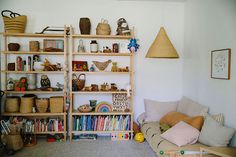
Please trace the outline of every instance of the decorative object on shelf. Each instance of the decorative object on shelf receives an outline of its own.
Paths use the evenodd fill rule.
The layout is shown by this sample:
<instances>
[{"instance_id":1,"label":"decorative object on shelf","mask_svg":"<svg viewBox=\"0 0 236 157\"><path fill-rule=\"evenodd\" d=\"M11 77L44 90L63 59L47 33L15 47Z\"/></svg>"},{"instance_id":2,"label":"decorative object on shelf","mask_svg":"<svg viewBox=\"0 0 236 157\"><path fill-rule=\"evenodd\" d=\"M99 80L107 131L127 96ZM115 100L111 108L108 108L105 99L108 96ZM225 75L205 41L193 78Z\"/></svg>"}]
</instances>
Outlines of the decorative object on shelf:
<instances>
[{"instance_id":1,"label":"decorative object on shelf","mask_svg":"<svg viewBox=\"0 0 236 157\"><path fill-rule=\"evenodd\" d=\"M101 86L101 91L108 91L109 89L109 87L108 83L106 83L104 82Z\"/></svg>"},{"instance_id":2,"label":"decorative object on shelf","mask_svg":"<svg viewBox=\"0 0 236 157\"><path fill-rule=\"evenodd\" d=\"M29 41L29 51L32 52L39 52L40 48L40 44L39 41Z\"/></svg>"},{"instance_id":3,"label":"decorative object on shelf","mask_svg":"<svg viewBox=\"0 0 236 157\"><path fill-rule=\"evenodd\" d=\"M63 52L64 50L64 40L56 39L44 39L43 42L43 50L46 52Z\"/></svg>"},{"instance_id":4,"label":"decorative object on shelf","mask_svg":"<svg viewBox=\"0 0 236 157\"><path fill-rule=\"evenodd\" d=\"M28 56L27 65L27 71L32 71L32 62L33 64L31 57L32 56Z\"/></svg>"},{"instance_id":5,"label":"decorative object on shelf","mask_svg":"<svg viewBox=\"0 0 236 157\"><path fill-rule=\"evenodd\" d=\"M72 67L73 71L88 71L88 65L87 61L72 61Z\"/></svg>"},{"instance_id":6,"label":"decorative object on shelf","mask_svg":"<svg viewBox=\"0 0 236 157\"><path fill-rule=\"evenodd\" d=\"M20 44L16 43L9 43L8 46L8 50L11 51L19 51L20 47Z\"/></svg>"},{"instance_id":7,"label":"decorative object on shelf","mask_svg":"<svg viewBox=\"0 0 236 157\"><path fill-rule=\"evenodd\" d=\"M111 136L111 140L114 141L127 140L129 140L129 133L112 133Z\"/></svg>"},{"instance_id":8,"label":"decorative object on shelf","mask_svg":"<svg viewBox=\"0 0 236 157\"><path fill-rule=\"evenodd\" d=\"M92 107L92 110L95 110L97 104L97 100L89 100L90 104L90 107Z\"/></svg>"},{"instance_id":9,"label":"decorative object on shelf","mask_svg":"<svg viewBox=\"0 0 236 157\"><path fill-rule=\"evenodd\" d=\"M95 67L94 64L91 64L91 68L90 66L89 71L94 72L95 71Z\"/></svg>"},{"instance_id":10,"label":"decorative object on shelf","mask_svg":"<svg viewBox=\"0 0 236 157\"><path fill-rule=\"evenodd\" d=\"M6 97L5 107L5 111L10 113L14 113L19 112L20 102L19 98L20 99L21 98L14 96L10 96Z\"/></svg>"},{"instance_id":11,"label":"decorative object on shelf","mask_svg":"<svg viewBox=\"0 0 236 157\"><path fill-rule=\"evenodd\" d=\"M15 63L8 63L7 70L10 71L15 71Z\"/></svg>"},{"instance_id":12,"label":"decorative object on shelf","mask_svg":"<svg viewBox=\"0 0 236 157\"><path fill-rule=\"evenodd\" d=\"M103 101L101 102L96 105L95 112L112 112L112 106L107 102Z\"/></svg>"},{"instance_id":13,"label":"decorative object on shelf","mask_svg":"<svg viewBox=\"0 0 236 157\"><path fill-rule=\"evenodd\" d=\"M34 105L35 101L35 96L31 95L25 95L21 97L20 106L20 113L32 113L33 110L32 110L35 104Z\"/></svg>"},{"instance_id":14,"label":"decorative object on shelf","mask_svg":"<svg viewBox=\"0 0 236 157\"><path fill-rule=\"evenodd\" d=\"M41 89L46 89L51 87L51 83L50 80L47 75L42 75L41 78L40 82L41 86Z\"/></svg>"},{"instance_id":15,"label":"decorative object on shelf","mask_svg":"<svg viewBox=\"0 0 236 157\"><path fill-rule=\"evenodd\" d=\"M117 91L118 89L116 84L115 83L111 83L111 89L109 90L113 91Z\"/></svg>"},{"instance_id":16,"label":"decorative object on shelf","mask_svg":"<svg viewBox=\"0 0 236 157\"><path fill-rule=\"evenodd\" d=\"M36 61L34 63L34 71L40 71L44 70L44 62Z\"/></svg>"},{"instance_id":17,"label":"decorative object on shelf","mask_svg":"<svg viewBox=\"0 0 236 157\"><path fill-rule=\"evenodd\" d=\"M70 28L68 27L64 28L66 27L60 27L50 26L46 26L41 32L37 32L34 34L44 34L46 32L64 32L64 29L66 29L66 35L69 35Z\"/></svg>"},{"instance_id":18,"label":"decorative object on shelf","mask_svg":"<svg viewBox=\"0 0 236 157\"><path fill-rule=\"evenodd\" d=\"M2 18L3 16L4 26L5 32L10 33L24 33L26 25L27 20L27 16L18 14L18 13L13 12L9 10L4 10L1 12ZM4 15L7 13L9 13L9 15Z\"/></svg>"},{"instance_id":19,"label":"decorative object on shelf","mask_svg":"<svg viewBox=\"0 0 236 157\"><path fill-rule=\"evenodd\" d=\"M31 147L36 145L37 144L36 135L32 133L33 134L25 133L27 134L23 134L23 139L24 147Z\"/></svg>"},{"instance_id":20,"label":"decorative object on shelf","mask_svg":"<svg viewBox=\"0 0 236 157\"><path fill-rule=\"evenodd\" d=\"M112 66L111 71L113 72L117 72L118 70L117 62L112 62Z\"/></svg>"},{"instance_id":21,"label":"decorative object on shelf","mask_svg":"<svg viewBox=\"0 0 236 157\"><path fill-rule=\"evenodd\" d=\"M33 63L32 66L34 71L35 69L34 70L35 62L40 62L40 58L39 55L33 55ZM38 64L38 67L40 67L40 64ZM41 64L43 64L42 62Z\"/></svg>"},{"instance_id":22,"label":"decorative object on shelf","mask_svg":"<svg viewBox=\"0 0 236 157\"><path fill-rule=\"evenodd\" d=\"M62 68L60 63L55 64L51 64L48 59L45 58L45 60L43 64L44 68L43 70L46 71L61 71Z\"/></svg>"},{"instance_id":23,"label":"decorative object on shelf","mask_svg":"<svg viewBox=\"0 0 236 157\"><path fill-rule=\"evenodd\" d=\"M50 106L50 112L53 113L62 113L63 111L64 102L64 98L61 96L52 96L54 97L50 97L50 104L49 102Z\"/></svg>"},{"instance_id":24,"label":"decorative object on shelf","mask_svg":"<svg viewBox=\"0 0 236 157\"><path fill-rule=\"evenodd\" d=\"M79 111L84 113L91 112L93 108L88 104L84 104L86 105L82 105L78 107L78 109Z\"/></svg>"},{"instance_id":25,"label":"decorative object on shelf","mask_svg":"<svg viewBox=\"0 0 236 157\"><path fill-rule=\"evenodd\" d=\"M80 38L78 48L77 52L81 52L79 53L84 52L85 52L85 47L83 43L83 40L81 39Z\"/></svg>"},{"instance_id":26,"label":"decorative object on shelf","mask_svg":"<svg viewBox=\"0 0 236 157\"><path fill-rule=\"evenodd\" d=\"M128 48L130 51L131 52L136 52L139 48L139 46L141 45L137 44L137 40L135 38L131 38L133 39L130 39L130 43L128 44Z\"/></svg>"},{"instance_id":27,"label":"decorative object on shelf","mask_svg":"<svg viewBox=\"0 0 236 157\"><path fill-rule=\"evenodd\" d=\"M18 56L16 58L16 67L17 71L23 71L24 66L23 63L22 57Z\"/></svg>"},{"instance_id":28,"label":"decorative object on shelf","mask_svg":"<svg viewBox=\"0 0 236 157\"><path fill-rule=\"evenodd\" d=\"M27 74L28 88L29 90L33 90L36 89L36 74Z\"/></svg>"},{"instance_id":29,"label":"decorative object on shelf","mask_svg":"<svg viewBox=\"0 0 236 157\"><path fill-rule=\"evenodd\" d=\"M96 30L96 35L110 35L111 34L111 30L110 25L109 25L107 20L103 19L102 18L100 23L98 23Z\"/></svg>"},{"instance_id":30,"label":"decorative object on shelf","mask_svg":"<svg viewBox=\"0 0 236 157\"><path fill-rule=\"evenodd\" d=\"M129 108L129 104L127 94L119 93L115 93L117 94L112 94L112 103L113 111L122 111L122 113L125 109Z\"/></svg>"},{"instance_id":31,"label":"decorative object on shelf","mask_svg":"<svg viewBox=\"0 0 236 157\"><path fill-rule=\"evenodd\" d=\"M112 52L115 53L119 53L119 44L117 43L113 43L112 46Z\"/></svg>"},{"instance_id":32,"label":"decorative object on shelf","mask_svg":"<svg viewBox=\"0 0 236 157\"><path fill-rule=\"evenodd\" d=\"M117 24L117 28L116 32L117 30L117 35L130 35L131 33L131 32L128 25L127 21L123 18L119 18L121 19L118 19Z\"/></svg>"},{"instance_id":33,"label":"decorative object on shelf","mask_svg":"<svg viewBox=\"0 0 236 157\"><path fill-rule=\"evenodd\" d=\"M84 74L79 74L78 78L76 74L72 74L73 79L72 80L72 87L73 89L71 90L76 91L80 91L84 88L86 79L86 75ZM82 75L84 78L85 79L81 79Z\"/></svg>"},{"instance_id":34,"label":"decorative object on shelf","mask_svg":"<svg viewBox=\"0 0 236 157\"><path fill-rule=\"evenodd\" d=\"M84 89L86 91L91 91L91 86L85 86Z\"/></svg>"},{"instance_id":35,"label":"decorative object on shelf","mask_svg":"<svg viewBox=\"0 0 236 157\"><path fill-rule=\"evenodd\" d=\"M80 30L81 34L90 34L91 28L91 23L89 18L85 17L84 18L80 18L79 25Z\"/></svg>"},{"instance_id":36,"label":"decorative object on shelf","mask_svg":"<svg viewBox=\"0 0 236 157\"><path fill-rule=\"evenodd\" d=\"M98 85L96 84L91 84L91 91L99 91Z\"/></svg>"},{"instance_id":37,"label":"decorative object on shelf","mask_svg":"<svg viewBox=\"0 0 236 157\"><path fill-rule=\"evenodd\" d=\"M28 86L27 79L26 77L21 77L19 81L15 84L15 91L26 91Z\"/></svg>"},{"instance_id":38,"label":"decorative object on shelf","mask_svg":"<svg viewBox=\"0 0 236 157\"><path fill-rule=\"evenodd\" d=\"M222 79L229 80L230 78L230 72L231 54L231 49L219 49L221 50L217 50L211 51L211 78L218 79Z\"/></svg>"},{"instance_id":39,"label":"decorative object on shelf","mask_svg":"<svg viewBox=\"0 0 236 157\"><path fill-rule=\"evenodd\" d=\"M110 48L108 46L104 46L106 47L103 47L103 53L111 53L112 52Z\"/></svg>"},{"instance_id":40,"label":"decorative object on shelf","mask_svg":"<svg viewBox=\"0 0 236 157\"><path fill-rule=\"evenodd\" d=\"M14 89L14 82L13 78L9 78L7 81L7 91L13 91Z\"/></svg>"},{"instance_id":41,"label":"decorative object on shelf","mask_svg":"<svg viewBox=\"0 0 236 157\"><path fill-rule=\"evenodd\" d=\"M110 60L103 62L96 61L92 61L95 65L100 71L104 71L107 67L112 61Z\"/></svg>"},{"instance_id":42,"label":"decorative object on shelf","mask_svg":"<svg viewBox=\"0 0 236 157\"><path fill-rule=\"evenodd\" d=\"M64 85L59 83L58 81L56 84L56 88L57 87L59 91L62 91L64 87Z\"/></svg>"},{"instance_id":43,"label":"decorative object on shelf","mask_svg":"<svg viewBox=\"0 0 236 157\"><path fill-rule=\"evenodd\" d=\"M98 44L96 40L91 40L90 45L90 52L93 53L97 53L98 51Z\"/></svg>"},{"instance_id":44,"label":"decorative object on shelf","mask_svg":"<svg viewBox=\"0 0 236 157\"><path fill-rule=\"evenodd\" d=\"M118 72L129 72L129 67L127 66L124 68L118 68Z\"/></svg>"},{"instance_id":45,"label":"decorative object on shelf","mask_svg":"<svg viewBox=\"0 0 236 157\"><path fill-rule=\"evenodd\" d=\"M35 102L36 102L36 106L37 112L42 113L46 113L49 105L49 99L47 98L37 98Z\"/></svg>"},{"instance_id":46,"label":"decorative object on shelf","mask_svg":"<svg viewBox=\"0 0 236 157\"><path fill-rule=\"evenodd\" d=\"M154 41L150 47L146 55L146 58L179 58L179 56L175 48L171 42L164 28L165 27L161 27L159 32Z\"/></svg>"},{"instance_id":47,"label":"decorative object on shelf","mask_svg":"<svg viewBox=\"0 0 236 157\"><path fill-rule=\"evenodd\" d=\"M140 132L141 133L137 133L134 138L136 142L140 143L144 142L144 135Z\"/></svg>"}]
</instances>

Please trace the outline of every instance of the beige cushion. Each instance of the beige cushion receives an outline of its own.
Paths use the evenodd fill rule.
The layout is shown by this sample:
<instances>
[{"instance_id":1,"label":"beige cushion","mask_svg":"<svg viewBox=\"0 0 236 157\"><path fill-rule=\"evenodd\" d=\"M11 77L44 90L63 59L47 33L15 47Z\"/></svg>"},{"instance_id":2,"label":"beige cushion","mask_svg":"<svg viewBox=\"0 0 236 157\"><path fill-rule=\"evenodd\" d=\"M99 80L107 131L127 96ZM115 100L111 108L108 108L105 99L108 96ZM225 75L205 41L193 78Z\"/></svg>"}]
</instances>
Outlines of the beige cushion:
<instances>
[{"instance_id":1,"label":"beige cushion","mask_svg":"<svg viewBox=\"0 0 236 157\"><path fill-rule=\"evenodd\" d=\"M220 124L211 117L209 116L207 116L205 120L200 134L199 141L200 142L206 145L218 147L224 147L228 145L230 141L234 134L235 130L236 129L225 127Z\"/></svg>"},{"instance_id":2,"label":"beige cushion","mask_svg":"<svg viewBox=\"0 0 236 157\"><path fill-rule=\"evenodd\" d=\"M208 114L204 115L204 119L205 118L208 116L210 116L216 121L222 125L224 125L224 117L222 113L218 113L220 114L214 114L212 115Z\"/></svg>"},{"instance_id":3,"label":"beige cushion","mask_svg":"<svg viewBox=\"0 0 236 157\"><path fill-rule=\"evenodd\" d=\"M180 112L185 114L189 116L193 116L206 115L206 114L208 111L208 107L202 105L188 98L184 97L179 101L177 108L177 112Z\"/></svg>"},{"instance_id":4,"label":"beige cushion","mask_svg":"<svg viewBox=\"0 0 236 157\"><path fill-rule=\"evenodd\" d=\"M162 102L151 100L146 99L144 100L145 106L145 114L146 112L145 118L145 122L155 121L159 121L163 116L169 112L174 111L176 111L177 106L178 102Z\"/></svg>"}]
</instances>

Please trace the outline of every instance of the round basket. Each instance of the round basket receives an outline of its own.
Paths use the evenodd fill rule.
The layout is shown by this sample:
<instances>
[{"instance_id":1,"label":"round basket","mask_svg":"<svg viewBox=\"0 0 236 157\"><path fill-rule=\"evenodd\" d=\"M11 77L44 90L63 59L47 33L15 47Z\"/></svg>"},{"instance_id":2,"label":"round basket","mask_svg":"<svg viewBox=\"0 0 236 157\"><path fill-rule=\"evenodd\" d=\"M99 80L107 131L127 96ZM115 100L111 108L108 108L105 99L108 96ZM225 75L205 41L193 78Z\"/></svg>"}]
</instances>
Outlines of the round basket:
<instances>
[{"instance_id":1,"label":"round basket","mask_svg":"<svg viewBox=\"0 0 236 157\"><path fill-rule=\"evenodd\" d=\"M39 98L37 99L36 100L36 104L37 112L42 113L48 112L47 111L49 104L49 99L47 98Z\"/></svg>"},{"instance_id":2,"label":"round basket","mask_svg":"<svg viewBox=\"0 0 236 157\"><path fill-rule=\"evenodd\" d=\"M5 111L8 112L12 113L19 112L19 97L13 96L11 97L7 97L6 100L5 107Z\"/></svg>"},{"instance_id":3,"label":"round basket","mask_svg":"<svg viewBox=\"0 0 236 157\"><path fill-rule=\"evenodd\" d=\"M22 96L21 98L20 111L22 113L32 113L32 109L34 105L35 99L35 97Z\"/></svg>"},{"instance_id":4,"label":"round basket","mask_svg":"<svg viewBox=\"0 0 236 157\"><path fill-rule=\"evenodd\" d=\"M79 111L84 113L91 112L92 111L92 107L90 105L86 104L84 105L82 105L79 107L78 108Z\"/></svg>"}]
</instances>

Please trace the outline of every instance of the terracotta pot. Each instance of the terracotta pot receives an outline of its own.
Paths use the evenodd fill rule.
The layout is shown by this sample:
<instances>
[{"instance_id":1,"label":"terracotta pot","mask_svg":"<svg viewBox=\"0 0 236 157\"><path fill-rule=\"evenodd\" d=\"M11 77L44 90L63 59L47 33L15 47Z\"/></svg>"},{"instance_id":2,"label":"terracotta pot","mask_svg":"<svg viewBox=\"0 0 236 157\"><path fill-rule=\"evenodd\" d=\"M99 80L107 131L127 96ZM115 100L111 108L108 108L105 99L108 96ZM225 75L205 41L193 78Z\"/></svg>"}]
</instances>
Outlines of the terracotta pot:
<instances>
[{"instance_id":1,"label":"terracotta pot","mask_svg":"<svg viewBox=\"0 0 236 157\"><path fill-rule=\"evenodd\" d=\"M90 34L91 26L91 24L89 18L80 18L79 25L80 30L81 34Z\"/></svg>"},{"instance_id":2,"label":"terracotta pot","mask_svg":"<svg viewBox=\"0 0 236 157\"><path fill-rule=\"evenodd\" d=\"M19 51L20 47L21 46L17 43L9 43L8 46L8 50L11 51Z\"/></svg>"}]
</instances>

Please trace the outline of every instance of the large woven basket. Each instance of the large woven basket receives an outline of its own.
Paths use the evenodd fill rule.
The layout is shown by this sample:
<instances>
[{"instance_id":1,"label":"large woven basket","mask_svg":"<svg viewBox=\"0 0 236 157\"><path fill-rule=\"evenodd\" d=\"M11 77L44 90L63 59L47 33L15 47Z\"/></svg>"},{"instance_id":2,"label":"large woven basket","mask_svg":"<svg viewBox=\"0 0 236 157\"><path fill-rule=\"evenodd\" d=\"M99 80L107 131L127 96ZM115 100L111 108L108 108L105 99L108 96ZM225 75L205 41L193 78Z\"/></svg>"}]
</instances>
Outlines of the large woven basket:
<instances>
[{"instance_id":1,"label":"large woven basket","mask_svg":"<svg viewBox=\"0 0 236 157\"><path fill-rule=\"evenodd\" d=\"M19 97L13 96L9 97L7 97L6 100L5 107L5 111L10 113L19 112Z\"/></svg>"},{"instance_id":2,"label":"large woven basket","mask_svg":"<svg viewBox=\"0 0 236 157\"><path fill-rule=\"evenodd\" d=\"M35 97L26 97L22 96L21 98L20 111L22 113L31 113L32 111L32 109L34 105L35 101Z\"/></svg>"},{"instance_id":3,"label":"large woven basket","mask_svg":"<svg viewBox=\"0 0 236 157\"><path fill-rule=\"evenodd\" d=\"M36 99L36 104L37 112L42 113L48 112L47 111L49 104L49 99L45 98L38 98L40 99Z\"/></svg>"},{"instance_id":4,"label":"large woven basket","mask_svg":"<svg viewBox=\"0 0 236 157\"><path fill-rule=\"evenodd\" d=\"M3 19L4 23L5 32L10 33L24 33L25 31L27 20L27 16L18 14L8 10L3 10L1 14L2 14ZM10 13L10 16L7 16L3 14L7 12Z\"/></svg>"},{"instance_id":5,"label":"large woven basket","mask_svg":"<svg viewBox=\"0 0 236 157\"><path fill-rule=\"evenodd\" d=\"M55 97L50 97L50 112L53 113L62 113L63 111L64 102L64 98L61 96L53 96Z\"/></svg>"},{"instance_id":6,"label":"large woven basket","mask_svg":"<svg viewBox=\"0 0 236 157\"><path fill-rule=\"evenodd\" d=\"M12 149L16 151L21 149L23 146L23 142L20 134L16 135L7 135L6 138L6 144L8 148L8 149Z\"/></svg>"}]
</instances>

